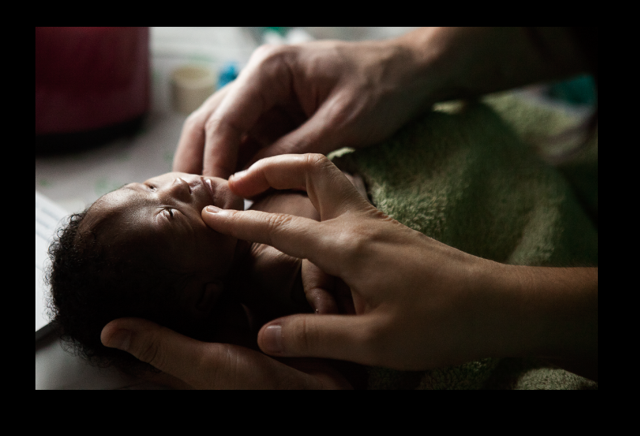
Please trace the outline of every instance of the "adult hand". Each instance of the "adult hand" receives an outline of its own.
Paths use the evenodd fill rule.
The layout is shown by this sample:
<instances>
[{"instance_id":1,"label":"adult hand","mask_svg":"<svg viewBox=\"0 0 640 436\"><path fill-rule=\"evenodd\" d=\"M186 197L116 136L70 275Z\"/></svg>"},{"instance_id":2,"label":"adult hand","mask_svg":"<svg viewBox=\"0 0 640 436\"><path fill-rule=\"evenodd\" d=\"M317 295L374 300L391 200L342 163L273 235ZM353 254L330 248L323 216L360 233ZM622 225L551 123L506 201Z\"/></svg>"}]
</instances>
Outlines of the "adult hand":
<instances>
[{"instance_id":1,"label":"adult hand","mask_svg":"<svg viewBox=\"0 0 640 436\"><path fill-rule=\"evenodd\" d=\"M269 188L305 190L321 217L321 222L294 216L253 211L234 211L208 207L203 210L202 219L214 230L246 240L268 244L292 256L309 260L323 271L344 281L351 289L356 315L293 315L270 322L260 330L258 340L262 351L278 356L307 356L324 357L409 370L418 370L467 361L479 357L504 340L504 321L513 311L499 289L488 286L485 277L488 272L498 273L501 265L462 252L438 242L393 220L368 203L338 169L322 155L284 155L265 159L229 179L230 188L241 196L253 196Z\"/></svg>"},{"instance_id":2,"label":"adult hand","mask_svg":"<svg viewBox=\"0 0 640 436\"><path fill-rule=\"evenodd\" d=\"M162 371L159 381L182 389L350 389L350 385L342 376L326 364L319 361L294 361L287 365L261 353L238 345L202 342L179 334L171 330L146 320L133 318L122 318L113 321L106 325L102 332L101 339L105 346L121 349Z\"/></svg>"},{"instance_id":3,"label":"adult hand","mask_svg":"<svg viewBox=\"0 0 640 436\"><path fill-rule=\"evenodd\" d=\"M226 178L249 163L264 157L287 153L328 152L344 146L366 146L384 139L431 103L425 97L424 72L419 71L418 57L401 39L387 41L361 42L319 41L287 46L262 46L257 49L237 79L210 97L202 106L189 116L184 125L174 160L174 170Z\"/></svg>"},{"instance_id":4,"label":"adult hand","mask_svg":"<svg viewBox=\"0 0 640 436\"><path fill-rule=\"evenodd\" d=\"M344 146L362 147L383 140L410 119L436 102L459 98L468 98L540 82L563 78L589 70L587 59L569 28L495 28L443 27L439 28L421 28L392 40L355 42L319 41L287 46L263 46L257 49L237 79L212 96L185 121L174 160L174 170L225 178L246 164L264 157L287 153L328 152Z\"/></svg>"}]
</instances>

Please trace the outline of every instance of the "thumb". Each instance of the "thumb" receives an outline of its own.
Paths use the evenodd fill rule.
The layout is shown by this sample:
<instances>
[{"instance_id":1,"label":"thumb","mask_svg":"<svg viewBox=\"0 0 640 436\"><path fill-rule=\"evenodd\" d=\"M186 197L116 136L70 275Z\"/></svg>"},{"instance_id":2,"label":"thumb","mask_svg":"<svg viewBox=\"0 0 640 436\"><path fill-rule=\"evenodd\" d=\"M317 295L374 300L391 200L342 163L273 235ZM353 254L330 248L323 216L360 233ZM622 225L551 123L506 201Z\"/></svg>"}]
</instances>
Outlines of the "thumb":
<instances>
[{"instance_id":1,"label":"thumb","mask_svg":"<svg viewBox=\"0 0 640 436\"><path fill-rule=\"evenodd\" d=\"M365 364L371 364L374 357L371 353L369 328L371 324L370 315L330 315L300 314L277 319L263 326L258 335L258 344L262 351L273 356L286 357L313 357L345 360Z\"/></svg>"}]
</instances>

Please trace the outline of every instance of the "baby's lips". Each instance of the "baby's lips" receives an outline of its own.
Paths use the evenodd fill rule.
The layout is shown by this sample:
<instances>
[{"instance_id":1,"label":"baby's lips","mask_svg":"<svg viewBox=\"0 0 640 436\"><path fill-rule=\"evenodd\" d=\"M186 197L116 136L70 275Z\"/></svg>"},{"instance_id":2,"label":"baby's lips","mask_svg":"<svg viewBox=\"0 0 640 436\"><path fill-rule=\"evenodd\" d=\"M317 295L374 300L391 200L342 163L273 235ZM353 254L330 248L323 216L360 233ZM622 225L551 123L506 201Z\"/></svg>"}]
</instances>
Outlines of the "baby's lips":
<instances>
[{"instance_id":1,"label":"baby's lips","mask_svg":"<svg viewBox=\"0 0 640 436\"><path fill-rule=\"evenodd\" d=\"M226 180L218 178L211 178L203 176L201 177L203 185L204 185L209 193L211 201L211 205L226 209L235 209L239 210L243 209L244 203L240 198L231 192L228 186L228 182Z\"/></svg>"},{"instance_id":2,"label":"baby's lips","mask_svg":"<svg viewBox=\"0 0 640 436\"><path fill-rule=\"evenodd\" d=\"M215 206L215 202L214 189L212 185L212 181L208 178L202 177L202 181L208 192L211 200L211 204Z\"/></svg>"}]
</instances>

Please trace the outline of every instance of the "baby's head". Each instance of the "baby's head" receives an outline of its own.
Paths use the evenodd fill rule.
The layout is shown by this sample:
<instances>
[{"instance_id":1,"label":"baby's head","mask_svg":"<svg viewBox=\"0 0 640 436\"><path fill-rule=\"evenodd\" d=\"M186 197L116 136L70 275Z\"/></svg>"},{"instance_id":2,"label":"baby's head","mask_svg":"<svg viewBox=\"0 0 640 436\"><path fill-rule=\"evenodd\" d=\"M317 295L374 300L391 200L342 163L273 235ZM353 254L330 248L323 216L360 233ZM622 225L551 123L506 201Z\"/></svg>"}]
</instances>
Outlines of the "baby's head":
<instances>
[{"instance_id":1,"label":"baby's head","mask_svg":"<svg viewBox=\"0 0 640 436\"><path fill-rule=\"evenodd\" d=\"M192 337L206 339L209 333L205 327L215 325L217 300L221 295L224 279L231 269L238 244L235 238L218 233L208 228L201 218L202 208L212 204L222 208L243 209L243 200L231 193L226 180L179 173L168 173L140 183L129 184L100 198L84 212L73 215L50 248L51 265L48 275L51 292L51 308L65 338L71 342L78 353L98 365L115 365L125 369L140 365L127 353L104 347L100 341L100 332L109 321L122 317L139 317L148 319Z\"/></svg>"}]
</instances>

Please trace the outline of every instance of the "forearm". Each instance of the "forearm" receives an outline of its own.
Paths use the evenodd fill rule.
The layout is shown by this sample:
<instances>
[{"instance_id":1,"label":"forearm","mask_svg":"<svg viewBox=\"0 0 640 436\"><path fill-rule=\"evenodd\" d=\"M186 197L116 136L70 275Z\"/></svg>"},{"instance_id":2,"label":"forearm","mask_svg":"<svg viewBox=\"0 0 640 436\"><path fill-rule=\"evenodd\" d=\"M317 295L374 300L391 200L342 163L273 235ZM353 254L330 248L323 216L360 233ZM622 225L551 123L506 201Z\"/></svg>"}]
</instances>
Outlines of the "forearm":
<instances>
[{"instance_id":1,"label":"forearm","mask_svg":"<svg viewBox=\"0 0 640 436\"><path fill-rule=\"evenodd\" d=\"M558 79L587 71L588 61L569 28L525 28L519 27L497 28L465 28L444 27L440 28L422 28L389 42L411 52L412 67L415 71L415 80L421 81L421 91L433 102L459 98L472 97L540 82Z\"/></svg>"},{"instance_id":2,"label":"forearm","mask_svg":"<svg viewBox=\"0 0 640 436\"><path fill-rule=\"evenodd\" d=\"M493 320L486 320L486 326L496 329L485 338L493 356L532 356L545 359L561 367L597 381L598 361L598 268L555 268L499 265L492 273L500 273L489 280L493 291L493 309L486 314L492 314Z\"/></svg>"}]
</instances>

